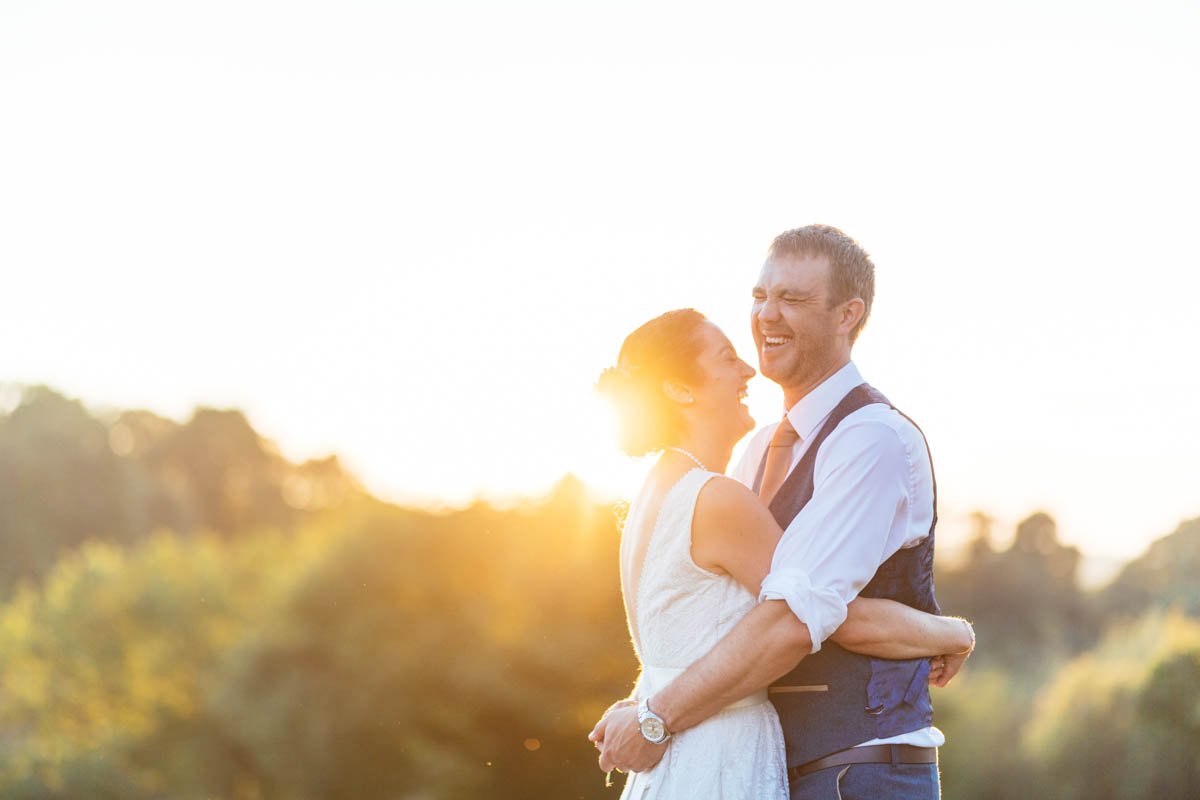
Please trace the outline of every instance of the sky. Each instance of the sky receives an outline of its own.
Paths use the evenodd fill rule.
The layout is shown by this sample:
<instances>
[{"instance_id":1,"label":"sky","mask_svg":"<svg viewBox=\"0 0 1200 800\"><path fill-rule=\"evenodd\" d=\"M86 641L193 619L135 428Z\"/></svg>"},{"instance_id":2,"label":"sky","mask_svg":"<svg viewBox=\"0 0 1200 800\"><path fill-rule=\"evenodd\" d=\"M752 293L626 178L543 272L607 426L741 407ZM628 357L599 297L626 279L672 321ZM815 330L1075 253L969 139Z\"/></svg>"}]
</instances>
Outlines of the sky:
<instances>
[{"instance_id":1,"label":"sky","mask_svg":"<svg viewBox=\"0 0 1200 800\"><path fill-rule=\"evenodd\" d=\"M239 408L293 460L335 453L377 494L402 502L443 505L538 496L571 471L608 497L632 494L647 466L616 453L607 416L590 387L634 327L668 309L693 305L721 325L750 363L749 294L772 236L810 221L835 224L864 244L878 266L876 306L854 354L862 373L925 428L936 463L945 532L961 540L974 509L994 515L1001 536L1035 509L1055 515L1062 538L1100 561L1128 558L1200 511L1200 424L1197 420L1200 266L1194 244L1200 153L1200 11L1194 2L752 4L376 2L4 2L0 7L0 382L49 384L99 410L140 406L182 420L198 405ZM749 406L761 424L783 413L778 387L754 378Z\"/></svg>"}]
</instances>

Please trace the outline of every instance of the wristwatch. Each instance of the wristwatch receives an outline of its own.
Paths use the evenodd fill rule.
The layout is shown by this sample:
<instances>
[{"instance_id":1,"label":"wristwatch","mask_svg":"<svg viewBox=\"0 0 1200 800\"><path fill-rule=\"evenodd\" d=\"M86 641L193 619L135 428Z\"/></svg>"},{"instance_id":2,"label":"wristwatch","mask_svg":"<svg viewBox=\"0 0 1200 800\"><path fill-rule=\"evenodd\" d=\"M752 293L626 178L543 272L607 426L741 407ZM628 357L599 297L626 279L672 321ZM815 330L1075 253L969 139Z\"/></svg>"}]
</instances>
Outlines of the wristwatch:
<instances>
[{"instance_id":1,"label":"wristwatch","mask_svg":"<svg viewBox=\"0 0 1200 800\"><path fill-rule=\"evenodd\" d=\"M642 699L637 705L637 717L641 734L648 742L656 744L661 743L670 738L672 734L668 731L663 719L649 709L648 699Z\"/></svg>"}]
</instances>

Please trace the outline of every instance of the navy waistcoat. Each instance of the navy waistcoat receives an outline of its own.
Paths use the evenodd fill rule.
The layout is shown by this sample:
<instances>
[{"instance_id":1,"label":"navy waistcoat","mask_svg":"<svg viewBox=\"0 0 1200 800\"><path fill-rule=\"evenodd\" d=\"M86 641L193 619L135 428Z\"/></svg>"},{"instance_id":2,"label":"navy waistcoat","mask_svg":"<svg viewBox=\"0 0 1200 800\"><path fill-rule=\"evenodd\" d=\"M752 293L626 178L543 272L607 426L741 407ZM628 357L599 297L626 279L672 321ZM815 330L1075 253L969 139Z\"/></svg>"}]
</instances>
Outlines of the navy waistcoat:
<instances>
[{"instance_id":1,"label":"navy waistcoat","mask_svg":"<svg viewBox=\"0 0 1200 800\"><path fill-rule=\"evenodd\" d=\"M785 737L788 766L798 766L875 738L890 737L932 725L932 709L928 690L929 659L895 660L877 659L849 652L828 639L817 653L806 656L796 668L771 686L770 695L780 718ZM936 524L936 483L934 479L934 515L929 534L918 546L899 550L880 566L858 596L891 599L930 613L940 614L933 588L934 528ZM821 444L849 414L869 404L882 403L895 408L881 393L864 383L851 390L831 413L801 459L778 490L768 507L781 527L786 528L813 496L815 460ZM758 492L766 463L765 453L753 487Z\"/></svg>"}]
</instances>

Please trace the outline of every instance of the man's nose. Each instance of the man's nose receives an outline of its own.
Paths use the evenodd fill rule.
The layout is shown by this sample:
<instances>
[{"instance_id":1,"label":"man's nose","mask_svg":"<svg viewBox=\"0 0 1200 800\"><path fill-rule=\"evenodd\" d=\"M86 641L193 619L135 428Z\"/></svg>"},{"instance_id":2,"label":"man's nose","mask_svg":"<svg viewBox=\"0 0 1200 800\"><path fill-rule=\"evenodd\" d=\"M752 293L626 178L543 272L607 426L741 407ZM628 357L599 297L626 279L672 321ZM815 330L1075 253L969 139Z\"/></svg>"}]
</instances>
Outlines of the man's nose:
<instances>
[{"instance_id":1,"label":"man's nose","mask_svg":"<svg viewBox=\"0 0 1200 800\"><path fill-rule=\"evenodd\" d=\"M766 299L758 303L754 313L755 318L765 321L773 321L779 319L778 307L777 303L770 299Z\"/></svg>"}]
</instances>

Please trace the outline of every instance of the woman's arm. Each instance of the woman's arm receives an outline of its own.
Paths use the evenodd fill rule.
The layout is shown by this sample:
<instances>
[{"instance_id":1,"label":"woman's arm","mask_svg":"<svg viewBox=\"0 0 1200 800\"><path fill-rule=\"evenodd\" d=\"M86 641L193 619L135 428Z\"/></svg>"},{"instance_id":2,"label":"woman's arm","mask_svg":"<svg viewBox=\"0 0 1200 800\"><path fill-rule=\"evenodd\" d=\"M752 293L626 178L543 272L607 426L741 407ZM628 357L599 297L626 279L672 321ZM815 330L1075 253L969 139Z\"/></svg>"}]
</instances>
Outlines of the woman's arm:
<instances>
[{"instance_id":1,"label":"woman's arm","mask_svg":"<svg viewBox=\"0 0 1200 800\"><path fill-rule=\"evenodd\" d=\"M830 638L849 651L880 658L906 659L947 654L967 654L974 646L974 635L970 624L965 619L929 614L891 600L859 597L850 603L846 620Z\"/></svg>"},{"instance_id":2,"label":"woman's arm","mask_svg":"<svg viewBox=\"0 0 1200 800\"><path fill-rule=\"evenodd\" d=\"M691 552L693 561L701 568L730 575L757 597L763 580L769 572L773 554L783 532L767 508L755 494L738 482L726 477L715 477L707 482L700 492L693 518Z\"/></svg>"}]
</instances>

